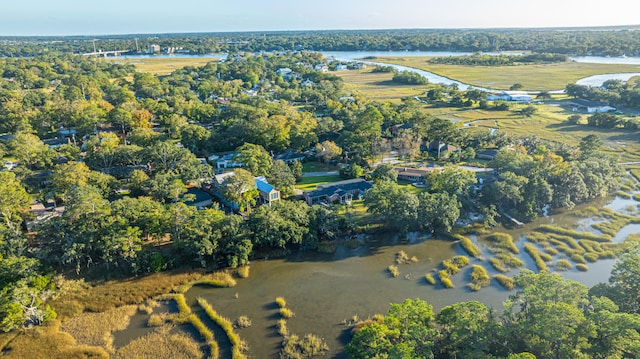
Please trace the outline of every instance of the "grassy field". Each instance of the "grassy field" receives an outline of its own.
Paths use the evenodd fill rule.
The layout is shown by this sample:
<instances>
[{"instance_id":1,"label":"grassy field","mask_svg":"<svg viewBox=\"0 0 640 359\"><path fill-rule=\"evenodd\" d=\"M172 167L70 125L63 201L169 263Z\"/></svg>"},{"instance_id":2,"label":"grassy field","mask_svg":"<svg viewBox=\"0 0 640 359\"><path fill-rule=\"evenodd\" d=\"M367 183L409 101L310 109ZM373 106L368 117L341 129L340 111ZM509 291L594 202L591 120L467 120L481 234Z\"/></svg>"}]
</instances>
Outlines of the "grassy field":
<instances>
[{"instance_id":1,"label":"grassy field","mask_svg":"<svg viewBox=\"0 0 640 359\"><path fill-rule=\"evenodd\" d=\"M319 185L339 181L343 179L338 175L329 175L327 176L323 176L303 177L301 181L295 185L295 188L303 191L314 190Z\"/></svg>"},{"instance_id":2,"label":"grassy field","mask_svg":"<svg viewBox=\"0 0 640 359\"><path fill-rule=\"evenodd\" d=\"M505 90L515 83L520 83L524 86L524 90L557 90L564 89L567 84L576 82L576 80L593 75L611 73L640 72L640 65L596 64L571 62L539 65L497 66L472 66L429 64L427 57L388 58L379 57L374 61L411 67L424 70L465 83L478 86Z\"/></svg>"},{"instance_id":3,"label":"grassy field","mask_svg":"<svg viewBox=\"0 0 640 359\"><path fill-rule=\"evenodd\" d=\"M380 101L389 101L393 103L401 103L401 98L409 96L421 95L428 90L429 86L404 85L395 83L391 81L393 73L372 73L370 68L361 70L343 71L334 72L337 76L341 77L350 88L360 93L373 100Z\"/></svg>"},{"instance_id":4,"label":"grassy field","mask_svg":"<svg viewBox=\"0 0 640 359\"><path fill-rule=\"evenodd\" d=\"M169 74L175 70L181 68L188 66L194 66L198 67L203 66L207 63L213 61L218 61L218 58L202 58L198 57L178 58L138 58L116 57L111 57L106 60L124 64L133 64L139 72L147 72L156 75L165 75Z\"/></svg>"}]
</instances>

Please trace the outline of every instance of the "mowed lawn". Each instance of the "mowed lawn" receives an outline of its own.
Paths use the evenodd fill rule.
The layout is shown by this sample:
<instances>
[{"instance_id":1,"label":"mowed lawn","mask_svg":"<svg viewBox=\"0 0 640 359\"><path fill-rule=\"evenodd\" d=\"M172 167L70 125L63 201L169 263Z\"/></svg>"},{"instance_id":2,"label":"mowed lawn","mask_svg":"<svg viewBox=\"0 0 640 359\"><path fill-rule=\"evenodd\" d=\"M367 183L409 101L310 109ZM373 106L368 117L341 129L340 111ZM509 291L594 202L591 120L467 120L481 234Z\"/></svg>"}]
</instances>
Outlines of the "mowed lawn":
<instances>
[{"instance_id":1,"label":"mowed lawn","mask_svg":"<svg viewBox=\"0 0 640 359\"><path fill-rule=\"evenodd\" d=\"M156 75L167 75L178 69L188 66L192 66L201 67L212 61L218 61L218 58L204 58L198 57L176 58L139 58L117 57L110 57L106 60L124 64L133 64L138 71L150 73Z\"/></svg>"},{"instance_id":2,"label":"mowed lawn","mask_svg":"<svg viewBox=\"0 0 640 359\"><path fill-rule=\"evenodd\" d=\"M640 72L640 65L610 64L598 64L571 62L547 64L504 66L471 66L432 64L428 63L429 57L390 58L380 57L373 61L401 65L424 70L465 83L483 87L506 90L515 83L523 84L525 90L560 90L565 88L567 84L574 83L579 79L594 75L612 73L625 73Z\"/></svg>"},{"instance_id":3,"label":"mowed lawn","mask_svg":"<svg viewBox=\"0 0 640 359\"><path fill-rule=\"evenodd\" d=\"M359 92L363 95L373 100L380 101L387 101L398 104L401 103L401 99L404 97L421 95L430 88L428 85L405 85L392 82L393 73L375 73L371 72L372 66L361 70L338 71L331 73L342 78L349 87Z\"/></svg>"}]
</instances>

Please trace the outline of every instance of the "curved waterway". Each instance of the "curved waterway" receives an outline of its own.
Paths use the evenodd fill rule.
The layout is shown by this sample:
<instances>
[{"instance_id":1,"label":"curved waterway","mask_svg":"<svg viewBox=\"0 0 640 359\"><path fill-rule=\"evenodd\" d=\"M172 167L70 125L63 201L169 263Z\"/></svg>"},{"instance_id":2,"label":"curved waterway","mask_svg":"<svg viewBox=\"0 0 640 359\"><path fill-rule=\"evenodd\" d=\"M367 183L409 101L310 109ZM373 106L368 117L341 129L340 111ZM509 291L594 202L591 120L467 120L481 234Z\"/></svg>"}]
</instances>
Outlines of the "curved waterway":
<instances>
[{"instance_id":1,"label":"curved waterway","mask_svg":"<svg viewBox=\"0 0 640 359\"><path fill-rule=\"evenodd\" d=\"M423 70L405 66L385 63L368 60L367 58L380 57L434 57L461 56L473 54L468 52L425 52L419 51L413 52L389 51L391 52L377 51L367 51L359 52L323 52L324 56L333 58L340 61L356 61L375 66L390 66L399 71L408 71L413 72L425 77L431 83L447 85L457 85L460 90L466 90L470 88L477 89L488 92L500 92L501 90L480 87L464 83ZM595 87L600 86L607 80L620 80L624 82L635 76L640 76L640 73L614 73L612 74L602 74L591 76L577 80L577 84ZM571 61L586 63L611 64L636 64L640 65L640 57L629 57L619 58L591 56L584 56L582 57L570 57ZM561 93L565 90L554 90L549 93ZM525 91L530 94L535 94L540 91ZM486 53L490 55L494 55L499 53Z\"/></svg>"}]
</instances>

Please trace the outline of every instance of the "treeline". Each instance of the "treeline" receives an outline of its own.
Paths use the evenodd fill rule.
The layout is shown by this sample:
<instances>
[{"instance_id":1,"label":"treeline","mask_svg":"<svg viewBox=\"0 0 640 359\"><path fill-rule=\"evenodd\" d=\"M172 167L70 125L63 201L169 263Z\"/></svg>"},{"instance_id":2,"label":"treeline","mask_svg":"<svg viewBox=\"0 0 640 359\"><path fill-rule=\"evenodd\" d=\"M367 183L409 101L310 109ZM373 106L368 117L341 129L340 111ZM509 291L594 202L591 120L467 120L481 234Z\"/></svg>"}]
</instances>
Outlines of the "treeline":
<instances>
[{"instance_id":1,"label":"treeline","mask_svg":"<svg viewBox=\"0 0 640 359\"><path fill-rule=\"evenodd\" d=\"M640 322L637 293L638 273L638 251L626 254L615 266L610 279L611 285L600 285L591 290L577 282L564 279L558 274L524 272L514 277L516 291L504 304L504 311L500 313L479 302L461 302L443 308L439 313L435 314L431 305L420 299L408 299L400 304L392 304L388 314L384 316L378 315L357 325L353 330L353 338L345 349L350 358L370 358L389 357L400 354L403 358L528 358L636 358L639 350Z\"/></svg>"},{"instance_id":2,"label":"treeline","mask_svg":"<svg viewBox=\"0 0 640 359\"><path fill-rule=\"evenodd\" d=\"M510 55L506 54L492 55L488 54L474 53L473 55L457 56L437 57L429 59L429 63L438 64L466 65L473 66L506 66L524 64L543 64L565 62L568 60L568 56L563 54L540 53L536 53L524 55Z\"/></svg>"},{"instance_id":3,"label":"treeline","mask_svg":"<svg viewBox=\"0 0 640 359\"><path fill-rule=\"evenodd\" d=\"M454 51L477 52L518 51L526 50L538 53L555 53L568 55L639 56L640 34L632 29L579 29L529 29L481 30L372 30L285 32L216 33L136 35L97 37L96 47L105 51L129 49L136 50L136 38L140 48L146 49L148 45L157 44L163 48L174 47L195 54L204 54L220 52L294 51L299 50L324 51ZM0 56L36 56L53 53L93 53L94 37L6 37L0 40Z\"/></svg>"},{"instance_id":4,"label":"treeline","mask_svg":"<svg viewBox=\"0 0 640 359\"><path fill-rule=\"evenodd\" d=\"M614 106L624 106L640 108L640 82L636 81L631 81L623 82L619 80L607 80L600 87L596 87L574 84L570 84L566 86L565 91L569 96L595 101L599 101Z\"/></svg>"},{"instance_id":5,"label":"treeline","mask_svg":"<svg viewBox=\"0 0 640 359\"><path fill-rule=\"evenodd\" d=\"M423 76L417 73L410 71L402 71L398 72L395 72L391 81L403 84L414 85L423 85L428 83L428 80Z\"/></svg>"}]
</instances>

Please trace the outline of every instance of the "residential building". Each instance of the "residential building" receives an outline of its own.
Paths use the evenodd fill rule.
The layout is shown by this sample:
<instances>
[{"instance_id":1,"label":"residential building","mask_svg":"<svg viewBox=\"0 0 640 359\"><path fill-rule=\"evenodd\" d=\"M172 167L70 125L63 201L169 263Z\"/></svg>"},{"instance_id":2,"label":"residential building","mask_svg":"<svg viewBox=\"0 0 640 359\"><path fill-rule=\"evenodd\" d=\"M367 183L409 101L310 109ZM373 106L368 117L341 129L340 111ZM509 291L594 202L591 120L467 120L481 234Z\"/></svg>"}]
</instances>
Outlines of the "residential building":
<instances>
[{"instance_id":1,"label":"residential building","mask_svg":"<svg viewBox=\"0 0 640 359\"><path fill-rule=\"evenodd\" d=\"M573 99L569 102L576 106L573 109L574 112L578 111L579 109L586 110L587 113L603 113L617 110L616 108L608 105L604 103L582 99Z\"/></svg>"},{"instance_id":2,"label":"residential building","mask_svg":"<svg viewBox=\"0 0 640 359\"><path fill-rule=\"evenodd\" d=\"M399 173L397 179L400 181L404 181L414 183L424 183L426 179L428 173L435 171L441 171L441 167L428 167L413 168L401 167L397 167L393 168Z\"/></svg>"},{"instance_id":3,"label":"residential building","mask_svg":"<svg viewBox=\"0 0 640 359\"><path fill-rule=\"evenodd\" d=\"M273 185L269 184L264 176L256 177L256 185L259 193L259 197L257 203L260 204L265 204L270 206L274 202L280 200L280 191L276 189Z\"/></svg>"},{"instance_id":4,"label":"residential building","mask_svg":"<svg viewBox=\"0 0 640 359\"><path fill-rule=\"evenodd\" d=\"M305 201L310 205L322 203L345 203L354 197L359 198L369 189L373 187L372 183L360 178L347 180L318 186L317 190L309 191L305 191L303 194Z\"/></svg>"}]
</instances>

